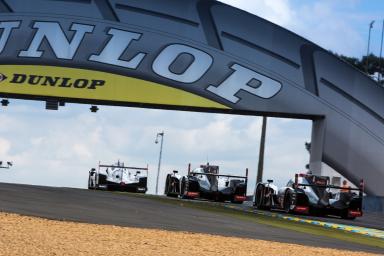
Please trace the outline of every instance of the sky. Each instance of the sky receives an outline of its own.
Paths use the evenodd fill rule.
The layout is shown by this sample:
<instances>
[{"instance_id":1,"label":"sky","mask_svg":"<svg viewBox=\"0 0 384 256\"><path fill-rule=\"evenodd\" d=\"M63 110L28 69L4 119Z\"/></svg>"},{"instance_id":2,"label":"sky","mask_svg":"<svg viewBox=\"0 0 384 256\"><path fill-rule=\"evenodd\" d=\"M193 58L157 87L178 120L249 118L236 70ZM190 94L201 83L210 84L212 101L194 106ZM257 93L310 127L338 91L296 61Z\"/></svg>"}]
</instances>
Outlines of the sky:
<instances>
[{"instance_id":1,"label":"sky","mask_svg":"<svg viewBox=\"0 0 384 256\"><path fill-rule=\"evenodd\" d=\"M384 15L384 0L279 0L222 0L220 1L244 10L268 20L298 34L304 37L326 49L342 54L359 58L367 53L367 46L369 27L370 21L376 20L372 30L372 35L370 48L370 52L378 56L380 51L381 34L382 30Z\"/></svg>"},{"instance_id":2,"label":"sky","mask_svg":"<svg viewBox=\"0 0 384 256\"><path fill-rule=\"evenodd\" d=\"M58 111L44 111L45 103L13 100L7 108L0 108L0 161L13 161L14 165L10 170L0 169L0 182L83 188L87 186L88 172L92 167L96 167L99 161L106 164L111 164L119 160L128 165L142 167L149 166L149 193L154 193L159 151L159 144L154 144L157 132L165 131L163 154L160 176L159 191L163 191L165 175L175 169L185 175L189 162L194 167L207 162L219 165L221 173L242 175L247 167L250 171L248 193L252 193L255 183L258 160L261 125L261 118L227 115L101 106L99 113L91 113L87 105L68 104ZM372 31L372 52L378 56L381 32L381 23L384 16L384 0L318 0L301 1L297 0L223 0L221 1L260 16L294 32L318 44L322 47L344 55L359 57L365 54L368 34L368 24L373 20L378 20ZM268 118L264 173L264 180L273 178L278 185L284 185L296 172L303 171L310 157L303 146L306 141L310 141L311 121L301 120Z\"/></svg>"}]
</instances>

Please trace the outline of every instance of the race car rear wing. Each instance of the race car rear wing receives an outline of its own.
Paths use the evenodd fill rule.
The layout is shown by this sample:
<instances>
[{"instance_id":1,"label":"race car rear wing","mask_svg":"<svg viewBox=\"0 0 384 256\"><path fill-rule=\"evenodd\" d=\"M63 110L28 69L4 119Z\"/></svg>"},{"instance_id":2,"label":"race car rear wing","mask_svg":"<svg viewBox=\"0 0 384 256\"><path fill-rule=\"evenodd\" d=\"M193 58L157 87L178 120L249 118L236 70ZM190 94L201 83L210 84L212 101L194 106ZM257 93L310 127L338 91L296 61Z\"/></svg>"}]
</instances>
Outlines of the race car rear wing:
<instances>
[{"instance_id":1,"label":"race car rear wing","mask_svg":"<svg viewBox=\"0 0 384 256\"><path fill-rule=\"evenodd\" d=\"M348 192L355 191L359 191L359 196L362 196L364 192L364 182L362 178L360 181L359 188L345 187L331 185L313 184L306 184L298 183L298 177L301 176L305 176L305 174L295 174L295 181L294 185L296 188L301 186L302 188L303 186L310 187L327 188L334 189L347 190Z\"/></svg>"},{"instance_id":2,"label":"race car rear wing","mask_svg":"<svg viewBox=\"0 0 384 256\"><path fill-rule=\"evenodd\" d=\"M236 178L247 179L247 176L242 176L230 175L214 174L208 173L204 173L190 172L189 176L190 175L201 175L212 176L221 177Z\"/></svg>"},{"instance_id":3,"label":"race car rear wing","mask_svg":"<svg viewBox=\"0 0 384 256\"><path fill-rule=\"evenodd\" d=\"M130 170L145 171L148 177L148 171L149 169L147 164L147 167L138 167L126 166L122 165L119 163L116 165L110 165L100 164L100 161L98 167L98 173L100 170L100 168L117 168Z\"/></svg>"},{"instance_id":4,"label":"race car rear wing","mask_svg":"<svg viewBox=\"0 0 384 256\"><path fill-rule=\"evenodd\" d=\"M230 175L226 175L210 173L199 173L191 171L191 164L189 164L188 167L188 176L193 175L201 175L212 176L221 177L236 178L245 179L245 183L247 183L248 179L248 173L249 171L247 167L246 169L246 175L244 176Z\"/></svg>"},{"instance_id":5,"label":"race car rear wing","mask_svg":"<svg viewBox=\"0 0 384 256\"><path fill-rule=\"evenodd\" d=\"M148 166L144 168L140 167L132 167L126 166L110 165L99 165L99 167L114 168L126 169L139 170L144 170L148 171Z\"/></svg>"},{"instance_id":6,"label":"race car rear wing","mask_svg":"<svg viewBox=\"0 0 384 256\"><path fill-rule=\"evenodd\" d=\"M6 165L7 166L3 165L3 161L0 161L0 169L10 169L11 166L12 168L13 163L8 161L7 160Z\"/></svg>"}]
</instances>

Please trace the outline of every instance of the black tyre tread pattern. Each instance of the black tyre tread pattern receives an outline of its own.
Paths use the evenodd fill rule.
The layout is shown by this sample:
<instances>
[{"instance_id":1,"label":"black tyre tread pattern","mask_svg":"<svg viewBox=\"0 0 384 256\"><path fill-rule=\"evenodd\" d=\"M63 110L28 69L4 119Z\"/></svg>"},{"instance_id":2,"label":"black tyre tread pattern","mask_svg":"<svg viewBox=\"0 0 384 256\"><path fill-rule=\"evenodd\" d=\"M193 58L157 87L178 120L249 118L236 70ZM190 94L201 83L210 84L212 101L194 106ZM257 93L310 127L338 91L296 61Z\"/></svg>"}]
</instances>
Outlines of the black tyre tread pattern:
<instances>
[{"instance_id":1,"label":"black tyre tread pattern","mask_svg":"<svg viewBox=\"0 0 384 256\"><path fill-rule=\"evenodd\" d=\"M282 29L274 33L273 48L268 40L264 40L260 35L277 26L268 22L263 22L256 27L251 25L256 21L260 21L260 18L213 0L161 0L161 5L158 0L36 0L32 1L18 0L0 0L0 12L13 13L36 13L37 16L46 14L73 17L100 19L108 22L113 21L119 23L134 23L136 17L145 17L146 24L139 25L173 34L180 35L238 56L251 62L256 58L265 58L269 64L266 68L282 67L288 70L284 76L298 84L305 84L305 89L314 94L319 96L318 80L327 81L327 77L318 77L313 58L315 51L322 51L322 49L289 31ZM384 124L384 116L380 116L381 111L370 107L369 99L353 99L359 106L371 110ZM288 38L292 42L288 47L285 43ZM231 19L241 15L243 19ZM239 51L238 46L246 50ZM340 85L335 85L336 90Z\"/></svg>"},{"instance_id":2,"label":"black tyre tread pattern","mask_svg":"<svg viewBox=\"0 0 384 256\"><path fill-rule=\"evenodd\" d=\"M223 35L228 35L228 33L221 33L217 26L212 7L220 5L225 6L224 4L213 0L162 0L163 6L165 6L161 12L151 8L151 4L160 0L148 0L144 1L138 0L47 0L36 0L26 3L25 0L0 0L0 12L17 13L36 13L39 15L44 14L45 9L49 15L80 16L82 18L102 18L107 21L112 21L126 23L123 21L132 21L129 14L133 12L137 14L146 15L150 17L154 17L184 25L195 27L201 30L200 42L205 43L218 49L223 50ZM80 10L74 13L73 10ZM97 15L93 10L97 10Z\"/></svg>"},{"instance_id":3,"label":"black tyre tread pattern","mask_svg":"<svg viewBox=\"0 0 384 256\"><path fill-rule=\"evenodd\" d=\"M266 40L259 36L277 25L264 21L256 27L251 25L256 21L262 20L255 16L213 0L161 0L161 5L158 0L36 0L32 1L18 0L0 0L0 12L13 13L36 13L36 16L43 15L55 15L84 18L100 19L108 22L113 21L119 23L129 23L134 24L135 17L145 17L146 24L139 25L192 39L251 61L258 57L267 58L271 62L267 68L272 67L277 64L286 68L290 66L292 70L283 75L298 84L305 84L306 89L312 93L318 96L318 81L313 58L306 58L302 56L313 56L314 52L322 49L289 31L281 29L274 33L273 49L270 45L270 41ZM366 107L378 115L384 123L384 116L380 116L380 111L370 108L369 99L355 99L361 106ZM238 47L247 50L249 54L239 51ZM292 42L288 47L285 40L289 38ZM241 14L242 19L233 19ZM163 26L166 22L171 26ZM185 25L189 28L184 31Z\"/></svg>"},{"instance_id":4,"label":"black tyre tread pattern","mask_svg":"<svg viewBox=\"0 0 384 256\"><path fill-rule=\"evenodd\" d=\"M36 13L37 16L46 14L72 17L100 19L108 22L127 23L134 24L135 17L145 17L146 24L139 24L142 26L185 37L238 56L251 62L256 58L265 58L270 64L266 67L272 69L280 67L288 70L284 76L298 84L305 84L305 89L314 94L319 96L318 81L322 79L327 81L327 77L318 77L313 58L314 52L323 50L321 48L287 30L281 29L274 33L273 48L270 42L259 36L277 25L267 22L263 22L256 27L251 25L256 21L260 21L260 18L213 0L161 0L161 5L158 0L36 0L32 1L18 0L0 0L0 12L11 13ZM371 109L369 99L355 99L361 106L369 109L380 117L384 124L384 118L377 109ZM292 42L288 47L284 42L288 39ZM243 19L231 19L241 15ZM239 51L238 46L245 50ZM337 89L340 85L335 85Z\"/></svg>"},{"instance_id":5,"label":"black tyre tread pattern","mask_svg":"<svg viewBox=\"0 0 384 256\"><path fill-rule=\"evenodd\" d=\"M120 21L116 13L109 0L94 0L94 2L100 11L104 19L114 21Z\"/></svg>"},{"instance_id":6,"label":"black tyre tread pattern","mask_svg":"<svg viewBox=\"0 0 384 256\"><path fill-rule=\"evenodd\" d=\"M13 11L9 6L4 0L0 0L0 12L5 13L12 13Z\"/></svg>"},{"instance_id":7,"label":"black tyre tread pattern","mask_svg":"<svg viewBox=\"0 0 384 256\"><path fill-rule=\"evenodd\" d=\"M211 10L213 6L225 4L212 0L185 0L181 1L175 0L162 0L163 10L161 11L151 8L154 2L157 2L156 6L159 7L158 0L148 0L144 1L138 0L46 0L36 0L26 3L25 0L0 0L0 12L7 13L35 13L39 15L44 14L44 10L51 15L78 16L82 18L101 18L107 21L112 21L124 23L132 20L129 14L144 15L150 17L164 20L168 22L177 23L181 26L195 27L200 30L200 41L218 49L223 50L222 37L216 25L213 13ZM149 24L152 19L148 19ZM96 14L93 10L97 10Z\"/></svg>"}]
</instances>

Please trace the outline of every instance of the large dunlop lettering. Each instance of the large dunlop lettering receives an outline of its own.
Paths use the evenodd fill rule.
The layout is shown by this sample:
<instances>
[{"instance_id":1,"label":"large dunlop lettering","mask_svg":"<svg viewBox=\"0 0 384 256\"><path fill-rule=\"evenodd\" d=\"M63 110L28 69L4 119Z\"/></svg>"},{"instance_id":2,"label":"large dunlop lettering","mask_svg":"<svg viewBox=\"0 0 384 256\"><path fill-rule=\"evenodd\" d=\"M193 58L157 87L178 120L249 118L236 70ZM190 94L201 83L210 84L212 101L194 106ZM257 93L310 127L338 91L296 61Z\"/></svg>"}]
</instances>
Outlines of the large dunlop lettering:
<instances>
[{"instance_id":1,"label":"large dunlop lettering","mask_svg":"<svg viewBox=\"0 0 384 256\"><path fill-rule=\"evenodd\" d=\"M199 80L209 69L213 62L213 58L208 54L200 50L185 45L175 44L167 47L160 53L154 61L152 67L155 73L163 77L176 81L184 83L193 83ZM189 54L193 56L193 61L185 71L181 74L177 74L171 71L170 68L171 64L182 54Z\"/></svg>"},{"instance_id":2,"label":"large dunlop lettering","mask_svg":"<svg viewBox=\"0 0 384 256\"><path fill-rule=\"evenodd\" d=\"M126 31L111 27L105 30L106 43L100 46L98 52L89 52L87 61L101 63L112 66L116 66L136 71L144 61L151 63L152 71L156 76L187 85L196 83L207 74L216 60L205 50L195 48L186 44L175 43L166 46L159 44L158 49L151 52L145 52L144 47L140 51L140 44L144 34L133 31ZM20 49L18 58L43 58L45 53L42 47L43 41L47 42L57 59L64 60L73 60L86 36L92 37L96 26L77 23L72 23L67 32L58 22L36 21L32 23L30 31L33 36L25 35L25 39L32 38L28 43L28 49ZM281 83L240 64L231 62L232 63L220 63L223 70L227 70L231 74L226 77L218 78L218 81L224 81L219 84L206 84L206 91L220 97L233 104L238 103L242 99L237 95L241 91L265 99L269 99L275 96L283 88ZM64 87L62 88L95 89L99 86L103 86L105 82L86 79L73 79L66 77L36 76L32 74L15 74L11 81L15 84L22 84ZM0 23L1 34L0 41L0 56L3 52L12 37L12 33L21 27L23 21L5 21ZM189 63L183 62L183 66L177 73L171 67L183 56L189 56ZM135 41L135 51L131 46ZM132 56L124 60L123 56Z\"/></svg>"},{"instance_id":3,"label":"large dunlop lettering","mask_svg":"<svg viewBox=\"0 0 384 256\"><path fill-rule=\"evenodd\" d=\"M235 95L241 90L243 90L259 97L266 99L272 98L274 96L279 92L282 86L280 83L268 77L262 75L254 71L237 64L230 66L234 71L228 78L217 87L213 86L210 86L206 89L232 102L233 103L237 103L240 99Z\"/></svg>"},{"instance_id":4,"label":"large dunlop lettering","mask_svg":"<svg viewBox=\"0 0 384 256\"><path fill-rule=\"evenodd\" d=\"M145 53L139 53L129 61L119 59L123 53L129 46L133 40L139 40L142 34L131 32L114 29L110 29L107 34L112 36L112 37L99 55L92 55L88 60L107 64L119 66L131 69L136 69L142 61L146 55Z\"/></svg>"},{"instance_id":5,"label":"large dunlop lettering","mask_svg":"<svg viewBox=\"0 0 384 256\"><path fill-rule=\"evenodd\" d=\"M1 22L0 25L0 29L3 31L0 38L0 53L2 53L6 44L8 41L10 36L13 29L19 28L19 27L21 23L20 21L17 21L13 22Z\"/></svg>"},{"instance_id":6,"label":"large dunlop lettering","mask_svg":"<svg viewBox=\"0 0 384 256\"><path fill-rule=\"evenodd\" d=\"M19 56L22 57L38 58L42 56L43 52L38 49L42 43L43 39L47 39L57 58L62 59L73 59L74 55L78 49L86 33L90 33L94 30L94 26L79 24L75 23L72 25L70 30L75 31L75 34L71 42L69 42L60 25L61 24L50 22L35 22L33 26L37 30L29 47L28 50L20 52Z\"/></svg>"}]
</instances>

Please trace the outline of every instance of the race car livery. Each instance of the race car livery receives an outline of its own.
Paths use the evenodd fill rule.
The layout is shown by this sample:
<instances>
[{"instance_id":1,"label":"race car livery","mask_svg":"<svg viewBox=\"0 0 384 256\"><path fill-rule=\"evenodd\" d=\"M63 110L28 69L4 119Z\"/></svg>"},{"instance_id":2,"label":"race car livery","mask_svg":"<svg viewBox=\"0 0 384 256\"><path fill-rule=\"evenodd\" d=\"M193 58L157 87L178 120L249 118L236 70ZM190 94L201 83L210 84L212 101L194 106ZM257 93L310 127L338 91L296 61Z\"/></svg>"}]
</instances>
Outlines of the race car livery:
<instances>
[{"instance_id":1,"label":"race car livery","mask_svg":"<svg viewBox=\"0 0 384 256\"><path fill-rule=\"evenodd\" d=\"M93 168L89 171L88 189L97 189L104 190L121 191L141 193L145 193L147 190L147 185L148 167L143 168L137 167L132 167L124 166L124 163L119 161L114 165L107 165L99 164L97 169Z\"/></svg>"},{"instance_id":2,"label":"race car livery","mask_svg":"<svg viewBox=\"0 0 384 256\"><path fill-rule=\"evenodd\" d=\"M294 180L290 180L285 187L279 188L273 184L272 179L265 183L258 183L256 187L254 199L254 206L260 209L268 210L275 209L283 210L287 213L296 213L316 215L330 215L339 216L346 219L354 219L363 215L362 204L364 185L363 179L361 180L359 188L343 187L330 185L330 178L326 176L320 176L309 174L296 174Z\"/></svg>"},{"instance_id":3,"label":"race car livery","mask_svg":"<svg viewBox=\"0 0 384 256\"><path fill-rule=\"evenodd\" d=\"M198 198L224 202L225 201L229 201L240 204L244 202L246 199L248 168L246 171L246 176L223 175L219 174L219 166L211 165L202 165L191 172L191 165L189 164L187 176L181 176L177 171L173 171L173 173L167 175L165 187L165 195L172 197L178 197L190 199Z\"/></svg>"}]
</instances>

